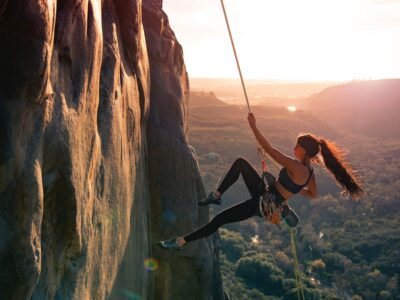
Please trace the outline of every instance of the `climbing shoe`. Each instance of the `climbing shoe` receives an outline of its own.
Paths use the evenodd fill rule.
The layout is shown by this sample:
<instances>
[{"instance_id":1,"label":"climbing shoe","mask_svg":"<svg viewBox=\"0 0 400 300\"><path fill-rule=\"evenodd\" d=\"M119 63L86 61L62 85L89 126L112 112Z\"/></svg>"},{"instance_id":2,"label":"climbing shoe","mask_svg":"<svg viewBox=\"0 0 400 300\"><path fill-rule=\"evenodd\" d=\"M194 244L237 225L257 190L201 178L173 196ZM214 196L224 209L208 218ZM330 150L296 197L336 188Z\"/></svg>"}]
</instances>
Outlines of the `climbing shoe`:
<instances>
[{"instance_id":1,"label":"climbing shoe","mask_svg":"<svg viewBox=\"0 0 400 300\"><path fill-rule=\"evenodd\" d=\"M162 248L169 249L175 249L182 250L183 246L180 246L178 243L176 238L172 238L172 239L165 240L163 241L159 241L158 243Z\"/></svg>"},{"instance_id":2,"label":"climbing shoe","mask_svg":"<svg viewBox=\"0 0 400 300\"><path fill-rule=\"evenodd\" d=\"M222 201L220 197L218 198L216 197L214 192L211 192L208 196L208 197L203 199L198 202L198 205L202 206L206 206L210 204L215 204L220 205Z\"/></svg>"}]
</instances>

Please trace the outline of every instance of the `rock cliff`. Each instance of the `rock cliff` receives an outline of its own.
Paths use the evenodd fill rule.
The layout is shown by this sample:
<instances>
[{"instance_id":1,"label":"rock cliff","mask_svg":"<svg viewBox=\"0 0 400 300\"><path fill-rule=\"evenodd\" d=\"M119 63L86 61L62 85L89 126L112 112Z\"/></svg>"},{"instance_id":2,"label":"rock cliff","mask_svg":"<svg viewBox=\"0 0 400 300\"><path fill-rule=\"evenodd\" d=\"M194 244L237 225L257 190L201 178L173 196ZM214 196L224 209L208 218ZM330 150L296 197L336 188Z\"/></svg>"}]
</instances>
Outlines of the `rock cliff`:
<instances>
[{"instance_id":1,"label":"rock cliff","mask_svg":"<svg viewBox=\"0 0 400 300\"><path fill-rule=\"evenodd\" d=\"M0 4L0 162L0 299L120 299L125 295L137 295L144 299L195 299L221 299L221 284L212 286L212 276L219 280L215 250L210 239L195 243L179 254L161 251L156 246L156 240L187 232L207 221L208 210L198 211L196 202L204 192L193 151L187 144L187 106L189 87L181 48L168 24L168 18L162 11L162 1L143 1L144 29L142 19L142 2L133 0L12 0L2 0ZM158 258L160 265L157 271L147 272L142 262L149 257Z\"/></svg>"},{"instance_id":2,"label":"rock cliff","mask_svg":"<svg viewBox=\"0 0 400 300\"><path fill-rule=\"evenodd\" d=\"M0 287L2 299L104 299L110 294L130 235L136 235L135 255L141 263L149 254L148 237L148 198L145 168L145 127L149 104L149 77L147 53L141 19L141 2L131 1L18 1L2 1L1 9L0 31L2 46L0 52L1 76L0 101L1 121L0 202L0 262L1 272ZM132 275L140 294L146 295L149 282L145 273Z\"/></svg>"},{"instance_id":3,"label":"rock cliff","mask_svg":"<svg viewBox=\"0 0 400 300\"><path fill-rule=\"evenodd\" d=\"M201 226L208 220L208 209L198 210L197 202L205 195L195 156L194 149L188 146L187 135L187 123L189 92L189 86L188 77L184 63L182 49L169 25L168 17L161 9L162 1L156 0L143 2L143 19L149 55L151 80L151 88L150 92L151 104L147 129L149 164L149 180L151 207L152 248L160 263L160 269L155 274L155 299L221 299L220 291L212 287L212 277L214 266L213 257L213 244L211 240L204 239L186 246L181 253L159 249L156 243L159 240L181 235Z\"/></svg>"}]
</instances>

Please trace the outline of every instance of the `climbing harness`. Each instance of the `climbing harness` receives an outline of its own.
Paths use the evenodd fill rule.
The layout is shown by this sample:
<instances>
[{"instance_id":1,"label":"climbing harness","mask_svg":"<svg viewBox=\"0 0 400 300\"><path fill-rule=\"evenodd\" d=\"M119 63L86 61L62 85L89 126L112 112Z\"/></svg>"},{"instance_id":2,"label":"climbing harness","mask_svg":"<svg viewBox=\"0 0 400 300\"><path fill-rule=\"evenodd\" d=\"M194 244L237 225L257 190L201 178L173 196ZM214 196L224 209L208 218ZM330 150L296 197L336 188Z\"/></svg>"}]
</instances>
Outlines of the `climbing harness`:
<instances>
[{"instance_id":1,"label":"climbing harness","mask_svg":"<svg viewBox=\"0 0 400 300\"><path fill-rule=\"evenodd\" d=\"M251 110L247 93L235 46L227 15L225 7L223 0L220 0L229 36L235 59L241 82L247 105L249 113L251 113ZM291 240L291 244L292 252L294 259L294 271L295 275L298 298L300 300L305 300L303 289L301 281L301 275L299 270L299 266L297 256L296 246L294 234L294 230L292 227L290 230ZM266 199L266 205L262 208L266 210L267 221L271 223L279 226L282 222L282 212L279 206L277 207L275 203ZM258 152L260 156L261 160L262 168L263 172L262 177L263 181L266 180L267 184L273 175L268 172L267 166L266 162L267 158L275 164L279 170L279 165L266 153L258 142ZM296 225L298 221L298 218L292 209L292 213L297 217ZM269 193L264 193L263 198L265 194L266 198ZM287 222L289 226L293 227L288 222ZM291 208L287 206L289 209Z\"/></svg>"},{"instance_id":2,"label":"climbing harness","mask_svg":"<svg viewBox=\"0 0 400 300\"><path fill-rule=\"evenodd\" d=\"M275 193L272 192L273 186L276 180L275 176L268 172L266 161L262 159L262 164L263 172L261 177L263 182L262 185L265 185L265 189L260 197L260 210L263 216L269 224L270 223L276 225L282 230L282 217L283 203L277 199ZM263 188L264 186L260 187Z\"/></svg>"}]
</instances>

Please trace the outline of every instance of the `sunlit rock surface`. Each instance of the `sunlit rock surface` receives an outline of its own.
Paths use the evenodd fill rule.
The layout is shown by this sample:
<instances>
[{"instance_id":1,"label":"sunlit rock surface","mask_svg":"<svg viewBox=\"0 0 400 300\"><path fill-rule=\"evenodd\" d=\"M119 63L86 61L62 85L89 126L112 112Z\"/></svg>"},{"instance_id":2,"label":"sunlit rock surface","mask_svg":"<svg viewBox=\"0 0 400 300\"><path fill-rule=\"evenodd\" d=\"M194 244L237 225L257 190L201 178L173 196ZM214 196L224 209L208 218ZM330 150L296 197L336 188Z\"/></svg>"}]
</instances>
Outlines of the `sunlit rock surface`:
<instances>
[{"instance_id":1,"label":"sunlit rock surface","mask_svg":"<svg viewBox=\"0 0 400 300\"><path fill-rule=\"evenodd\" d=\"M218 249L211 238L194 243L180 253L158 249L157 240L186 233L206 223L208 219L208 209L198 209L197 202L204 192L193 149L187 145L187 107L189 87L182 49L169 25L160 1L142 1L126 0L66 0L60 1L14 0L0 2L0 299L223 299L222 283L218 267ZM144 264L149 258L155 262L153 267ZM142 8L146 34L146 40L142 23Z\"/></svg>"},{"instance_id":2,"label":"sunlit rock surface","mask_svg":"<svg viewBox=\"0 0 400 300\"><path fill-rule=\"evenodd\" d=\"M145 170L145 126L149 103L149 78L147 52L141 23L141 3L136 1L50 1L30 1L14 0L0 2L0 236L0 299L104 299L110 295L127 245L130 250L134 249L134 257L126 260L135 271L130 273L130 288L145 298L149 289L148 275L142 267L144 259L149 256L149 216L147 182Z\"/></svg>"}]
</instances>

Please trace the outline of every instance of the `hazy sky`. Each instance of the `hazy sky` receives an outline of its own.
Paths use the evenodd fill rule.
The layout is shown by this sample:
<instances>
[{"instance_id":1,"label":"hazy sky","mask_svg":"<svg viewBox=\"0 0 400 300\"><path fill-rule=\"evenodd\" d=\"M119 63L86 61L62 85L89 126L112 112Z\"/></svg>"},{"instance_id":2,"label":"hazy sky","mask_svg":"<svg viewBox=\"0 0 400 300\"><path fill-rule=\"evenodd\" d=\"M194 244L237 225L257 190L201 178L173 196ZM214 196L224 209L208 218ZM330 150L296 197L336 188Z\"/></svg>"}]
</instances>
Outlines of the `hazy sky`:
<instances>
[{"instance_id":1,"label":"hazy sky","mask_svg":"<svg viewBox=\"0 0 400 300\"><path fill-rule=\"evenodd\" d=\"M248 79L317 80L336 80L400 78L400 0L234 0L224 0L226 6L244 77ZM184 50L184 57L190 77L220 77L227 78L238 77L237 71L221 7L220 0L164 0L164 9L169 16L171 25Z\"/></svg>"}]
</instances>

